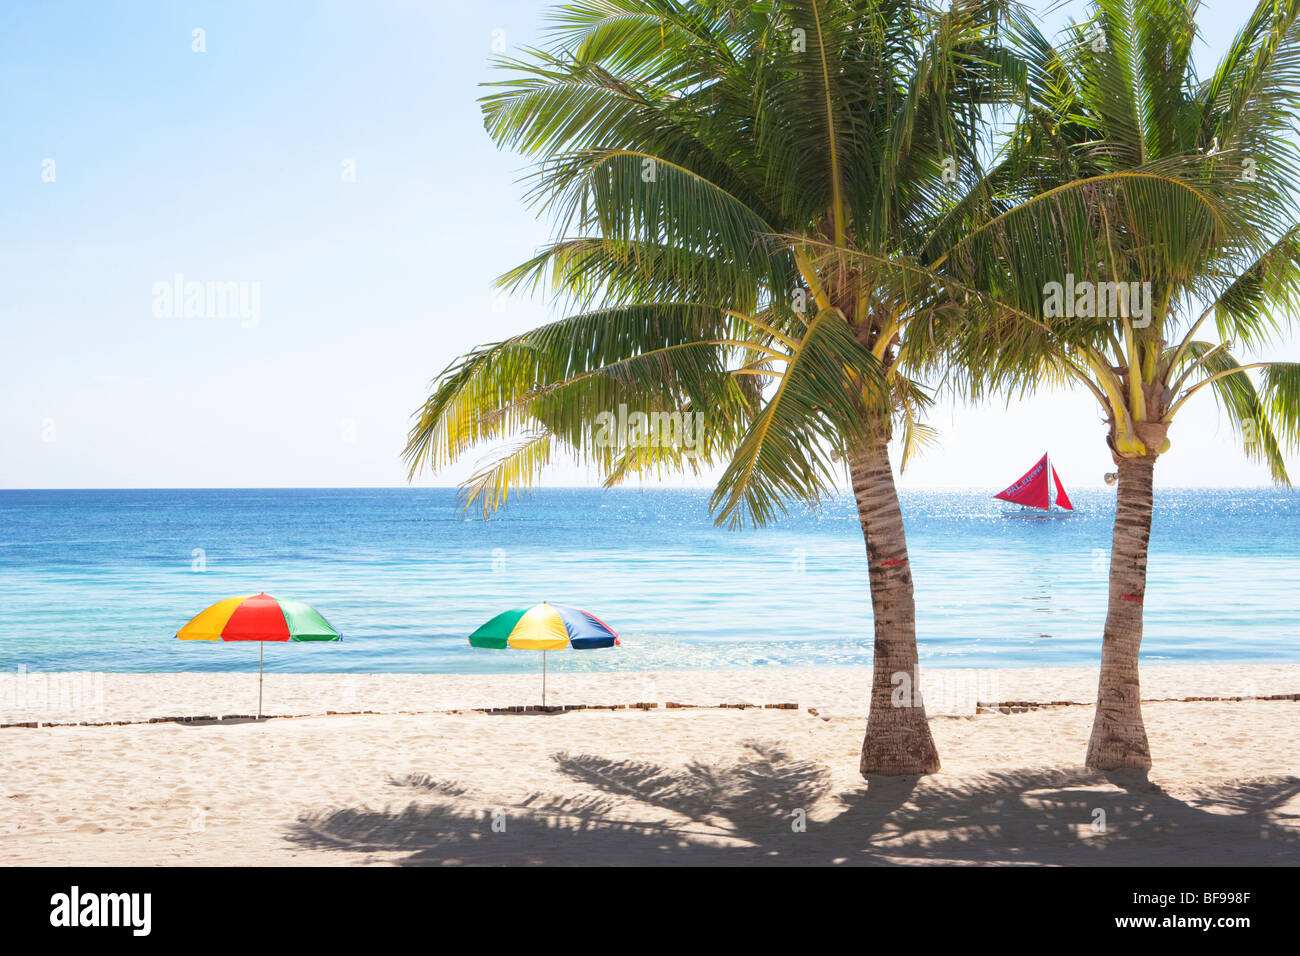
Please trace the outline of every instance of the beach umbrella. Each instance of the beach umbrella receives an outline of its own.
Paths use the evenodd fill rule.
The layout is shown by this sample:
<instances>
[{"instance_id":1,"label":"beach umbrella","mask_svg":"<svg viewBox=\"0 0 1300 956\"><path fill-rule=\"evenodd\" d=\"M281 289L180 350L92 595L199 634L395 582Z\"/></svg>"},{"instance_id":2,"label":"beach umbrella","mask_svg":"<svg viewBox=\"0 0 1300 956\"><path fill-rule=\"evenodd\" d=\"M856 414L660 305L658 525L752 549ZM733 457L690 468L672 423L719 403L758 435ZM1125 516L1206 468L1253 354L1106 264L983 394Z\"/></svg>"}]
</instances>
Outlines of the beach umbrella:
<instances>
[{"instance_id":1,"label":"beach umbrella","mask_svg":"<svg viewBox=\"0 0 1300 956\"><path fill-rule=\"evenodd\" d=\"M339 642L342 637L318 612L304 602L288 599L280 599L261 593L227 599L208 607L177 632L178 640L219 641L254 641L259 643L259 692L258 717L261 718L264 642Z\"/></svg>"},{"instance_id":2,"label":"beach umbrella","mask_svg":"<svg viewBox=\"0 0 1300 956\"><path fill-rule=\"evenodd\" d=\"M470 635L469 644L475 647L499 649L510 648L542 651L543 662L542 705L546 702L546 651L567 648L586 650L619 645L618 635L606 624L586 611L571 607L543 602L535 606L508 610L491 619Z\"/></svg>"}]
</instances>

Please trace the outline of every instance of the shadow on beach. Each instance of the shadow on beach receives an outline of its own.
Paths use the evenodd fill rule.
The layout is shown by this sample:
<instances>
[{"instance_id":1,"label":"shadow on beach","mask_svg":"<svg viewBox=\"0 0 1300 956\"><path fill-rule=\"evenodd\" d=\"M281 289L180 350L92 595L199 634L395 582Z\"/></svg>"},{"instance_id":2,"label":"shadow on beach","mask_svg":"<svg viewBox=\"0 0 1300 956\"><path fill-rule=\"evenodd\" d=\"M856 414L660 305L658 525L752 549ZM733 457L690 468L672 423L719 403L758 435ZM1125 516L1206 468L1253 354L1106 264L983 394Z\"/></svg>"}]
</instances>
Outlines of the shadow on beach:
<instances>
[{"instance_id":1,"label":"shadow on beach","mask_svg":"<svg viewBox=\"0 0 1300 956\"><path fill-rule=\"evenodd\" d=\"M1300 829L1283 806L1300 794L1300 777L1271 777L1199 790L1185 800L1175 799L1142 778L1111 778L1081 770L1020 770L957 778L872 778L856 790L832 795L828 768L791 757L778 748L750 744L747 758L724 766L696 763L677 769L636 761L615 761L592 755L554 754L558 771L586 789L584 796L529 795L523 802L498 808L458 783L414 776L390 782L441 802L413 803L400 810L344 809L301 816L285 836L298 846L360 854L406 854L395 862L406 865L483 864L688 865L872 865L946 862L1087 865L1295 865L1300 859ZM807 810L806 831L795 832L796 810ZM1097 831L1098 810L1105 812L1105 831Z\"/></svg>"}]
</instances>

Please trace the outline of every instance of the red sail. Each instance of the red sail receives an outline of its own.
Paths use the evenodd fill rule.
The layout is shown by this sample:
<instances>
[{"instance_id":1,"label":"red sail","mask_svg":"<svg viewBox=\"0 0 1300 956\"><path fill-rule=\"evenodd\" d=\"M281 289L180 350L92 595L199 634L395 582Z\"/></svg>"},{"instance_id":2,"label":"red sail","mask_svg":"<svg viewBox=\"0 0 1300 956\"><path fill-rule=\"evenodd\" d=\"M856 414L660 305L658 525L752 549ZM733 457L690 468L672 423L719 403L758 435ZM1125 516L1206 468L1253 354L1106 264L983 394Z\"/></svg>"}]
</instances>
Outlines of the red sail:
<instances>
[{"instance_id":1,"label":"red sail","mask_svg":"<svg viewBox=\"0 0 1300 956\"><path fill-rule=\"evenodd\" d=\"M1052 470L1052 476L1057 489L1057 493L1055 501L1056 504L1066 510L1073 510L1072 505L1059 478L1059 477L1053 465Z\"/></svg>"},{"instance_id":2,"label":"red sail","mask_svg":"<svg viewBox=\"0 0 1300 956\"><path fill-rule=\"evenodd\" d=\"M1028 472L1012 485L993 497L1029 507L1050 510L1048 471L1048 461L1046 453Z\"/></svg>"}]
</instances>

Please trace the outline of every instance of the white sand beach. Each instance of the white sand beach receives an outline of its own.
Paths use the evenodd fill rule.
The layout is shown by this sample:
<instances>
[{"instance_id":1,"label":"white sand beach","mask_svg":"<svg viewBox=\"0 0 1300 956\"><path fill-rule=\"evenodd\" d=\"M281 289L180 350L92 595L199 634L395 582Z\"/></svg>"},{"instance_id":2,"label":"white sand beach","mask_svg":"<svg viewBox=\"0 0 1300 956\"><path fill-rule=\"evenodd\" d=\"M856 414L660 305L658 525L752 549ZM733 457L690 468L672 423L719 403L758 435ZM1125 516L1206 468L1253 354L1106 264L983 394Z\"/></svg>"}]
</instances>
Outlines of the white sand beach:
<instances>
[{"instance_id":1,"label":"white sand beach","mask_svg":"<svg viewBox=\"0 0 1300 956\"><path fill-rule=\"evenodd\" d=\"M861 779L857 769L871 671L860 669L550 674L547 703L558 706L653 704L657 707L506 713L485 710L538 703L540 680L532 675L267 675L264 708L274 719L172 720L249 714L256 708L257 674L11 675L0 678L0 769L0 863L9 864L744 864L1034 863L1147 865L1300 864L1300 706L1300 687L1300 665L1150 666L1143 670L1145 713L1155 766L1146 782L1083 770L1096 673L1089 668L924 671L922 678L944 770L924 779Z\"/></svg>"}]
</instances>

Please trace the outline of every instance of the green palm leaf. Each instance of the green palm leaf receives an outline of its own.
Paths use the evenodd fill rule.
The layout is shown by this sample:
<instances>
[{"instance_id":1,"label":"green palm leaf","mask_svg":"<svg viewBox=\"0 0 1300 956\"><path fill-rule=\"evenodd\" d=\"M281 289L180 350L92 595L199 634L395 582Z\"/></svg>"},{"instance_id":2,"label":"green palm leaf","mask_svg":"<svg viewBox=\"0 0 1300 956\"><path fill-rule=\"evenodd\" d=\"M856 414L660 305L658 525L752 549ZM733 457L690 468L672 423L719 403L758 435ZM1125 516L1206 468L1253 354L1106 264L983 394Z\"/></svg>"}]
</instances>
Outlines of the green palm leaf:
<instances>
[{"instance_id":1,"label":"green palm leaf","mask_svg":"<svg viewBox=\"0 0 1300 956\"><path fill-rule=\"evenodd\" d=\"M720 521L739 527L747 519L762 525L785 512L785 500L796 499L813 505L833 490L838 467L834 462L849 448L872 437L870 409L886 401L887 389L878 361L857 339L837 308L820 311L790 356L784 374L777 387L740 442L712 497Z\"/></svg>"}]
</instances>

